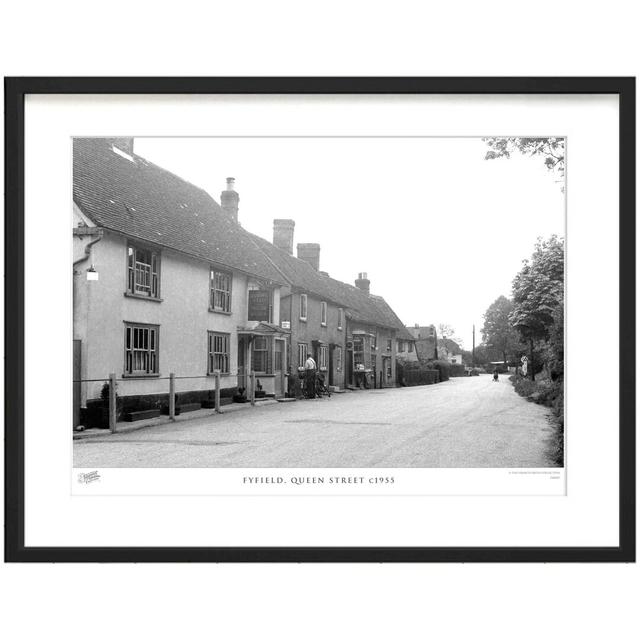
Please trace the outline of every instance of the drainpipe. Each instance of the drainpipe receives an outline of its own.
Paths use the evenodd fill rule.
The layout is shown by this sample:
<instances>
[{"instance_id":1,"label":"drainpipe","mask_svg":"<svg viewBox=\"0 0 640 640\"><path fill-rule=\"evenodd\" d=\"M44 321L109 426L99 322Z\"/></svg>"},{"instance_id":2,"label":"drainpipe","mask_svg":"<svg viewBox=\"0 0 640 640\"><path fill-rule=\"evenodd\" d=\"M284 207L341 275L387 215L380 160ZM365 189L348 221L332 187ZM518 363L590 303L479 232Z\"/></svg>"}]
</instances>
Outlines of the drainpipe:
<instances>
[{"instance_id":1,"label":"drainpipe","mask_svg":"<svg viewBox=\"0 0 640 640\"><path fill-rule=\"evenodd\" d=\"M84 249L85 255L73 262L74 272L76 265L88 259L91 254L91 247L103 238L104 231L102 228L84 227L79 227L73 230L74 235L81 236L85 235L88 236L96 236L96 238L87 244Z\"/></svg>"}]
</instances>

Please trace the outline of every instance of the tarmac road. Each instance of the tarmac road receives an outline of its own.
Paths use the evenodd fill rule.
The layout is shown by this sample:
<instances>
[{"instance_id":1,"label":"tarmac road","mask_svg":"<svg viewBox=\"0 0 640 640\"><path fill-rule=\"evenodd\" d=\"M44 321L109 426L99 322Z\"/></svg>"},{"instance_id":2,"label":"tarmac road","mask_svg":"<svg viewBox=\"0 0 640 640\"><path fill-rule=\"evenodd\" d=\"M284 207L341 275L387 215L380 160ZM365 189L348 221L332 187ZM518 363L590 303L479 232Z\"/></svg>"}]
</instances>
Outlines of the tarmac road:
<instances>
[{"instance_id":1,"label":"tarmac road","mask_svg":"<svg viewBox=\"0 0 640 640\"><path fill-rule=\"evenodd\" d=\"M447 382L435 385L334 394L329 398L272 404L180 423L157 426L121 434L111 434L74 442L74 467L288 467L552 467L548 455L553 430L548 409L527 401L516 394L506 375L495 383L489 375L469 378L454 378Z\"/></svg>"}]
</instances>

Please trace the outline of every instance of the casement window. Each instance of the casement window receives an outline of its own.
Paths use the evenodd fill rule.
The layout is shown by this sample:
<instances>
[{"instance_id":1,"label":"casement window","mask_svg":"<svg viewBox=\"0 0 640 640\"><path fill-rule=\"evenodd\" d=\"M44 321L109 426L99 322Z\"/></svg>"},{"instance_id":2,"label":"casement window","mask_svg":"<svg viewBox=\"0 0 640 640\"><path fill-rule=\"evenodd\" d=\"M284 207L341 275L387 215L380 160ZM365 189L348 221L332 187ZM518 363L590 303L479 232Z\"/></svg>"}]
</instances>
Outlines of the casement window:
<instances>
[{"instance_id":1,"label":"casement window","mask_svg":"<svg viewBox=\"0 0 640 640\"><path fill-rule=\"evenodd\" d=\"M230 338L229 334L210 331L208 333L208 358L207 373L212 374L217 370L223 373L229 373L230 369Z\"/></svg>"},{"instance_id":2,"label":"casement window","mask_svg":"<svg viewBox=\"0 0 640 640\"><path fill-rule=\"evenodd\" d=\"M342 372L342 348L340 347L336 347L335 350L335 363L336 371L340 372L341 370Z\"/></svg>"},{"instance_id":3,"label":"casement window","mask_svg":"<svg viewBox=\"0 0 640 640\"><path fill-rule=\"evenodd\" d=\"M252 342L252 371L268 374L271 374L271 360L270 355L271 339L265 336L255 336Z\"/></svg>"},{"instance_id":4,"label":"casement window","mask_svg":"<svg viewBox=\"0 0 640 640\"><path fill-rule=\"evenodd\" d=\"M338 312L338 324L337 328L338 330L342 330L343 329L344 321L344 309L339 307Z\"/></svg>"},{"instance_id":5,"label":"casement window","mask_svg":"<svg viewBox=\"0 0 640 640\"><path fill-rule=\"evenodd\" d=\"M160 295L160 253L137 245L128 245L127 270L127 294L142 296L158 299Z\"/></svg>"},{"instance_id":6,"label":"casement window","mask_svg":"<svg viewBox=\"0 0 640 640\"><path fill-rule=\"evenodd\" d=\"M412 342L408 342L408 352L411 353L413 352L414 348L414 343Z\"/></svg>"},{"instance_id":7,"label":"casement window","mask_svg":"<svg viewBox=\"0 0 640 640\"><path fill-rule=\"evenodd\" d=\"M124 369L126 375L157 375L159 370L158 367L158 339L159 327L154 325L147 325L127 323L125 326L125 364Z\"/></svg>"},{"instance_id":8,"label":"casement window","mask_svg":"<svg viewBox=\"0 0 640 640\"><path fill-rule=\"evenodd\" d=\"M321 325L326 327L327 325L327 303L323 301L321 303L320 309Z\"/></svg>"},{"instance_id":9,"label":"casement window","mask_svg":"<svg viewBox=\"0 0 640 640\"><path fill-rule=\"evenodd\" d=\"M404 341L400 340L398 340L397 347L399 353L405 352L404 351Z\"/></svg>"},{"instance_id":10,"label":"casement window","mask_svg":"<svg viewBox=\"0 0 640 640\"><path fill-rule=\"evenodd\" d=\"M231 299L232 275L228 273L211 269L210 274L210 300L209 305L211 310L220 312L231 313Z\"/></svg>"},{"instance_id":11,"label":"casement window","mask_svg":"<svg viewBox=\"0 0 640 640\"><path fill-rule=\"evenodd\" d=\"M306 343L298 343L298 367L304 367L305 362L307 358L308 347Z\"/></svg>"},{"instance_id":12,"label":"casement window","mask_svg":"<svg viewBox=\"0 0 640 640\"><path fill-rule=\"evenodd\" d=\"M317 364L320 370L327 371L328 359L328 346L324 345L321 345L318 350L318 358L319 362Z\"/></svg>"},{"instance_id":13,"label":"casement window","mask_svg":"<svg viewBox=\"0 0 640 640\"><path fill-rule=\"evenodd\" d=\"M300 294L299 311L299 319L303 321L307 321L307 294Z\"/></svg>"}]
</instances>

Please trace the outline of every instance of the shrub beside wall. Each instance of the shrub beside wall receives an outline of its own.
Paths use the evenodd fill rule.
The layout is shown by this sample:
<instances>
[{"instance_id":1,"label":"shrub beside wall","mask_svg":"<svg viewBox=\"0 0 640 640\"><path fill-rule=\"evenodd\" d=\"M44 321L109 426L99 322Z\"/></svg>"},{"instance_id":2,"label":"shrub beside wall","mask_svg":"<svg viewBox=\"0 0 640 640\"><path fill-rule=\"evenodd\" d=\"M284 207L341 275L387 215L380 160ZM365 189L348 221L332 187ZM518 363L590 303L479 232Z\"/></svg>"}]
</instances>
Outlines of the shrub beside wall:
<instances>
[{"instance_id":1,"label":"shrub beside wall","mask_svg":"<svg viewBox=\"0 0 640 640\"><path fill-rule=\"evenodd\" d=\"M441 382L449 380L451 367L452 366L449 362L442 360L436 360L428 363L427 367L437 370L439 373L439 378Z\"/></svg>"},{"instance_id":2,"label":"shrub beside wall","mask_svg":"<svg viewBox=\"0 0 640 640\"><path fill-rule=\"evenodd\" d=\"M462 377L467 375L465 366L462 364L450 364L449 373L449 377Z\"/></svg>"}]
</instances>

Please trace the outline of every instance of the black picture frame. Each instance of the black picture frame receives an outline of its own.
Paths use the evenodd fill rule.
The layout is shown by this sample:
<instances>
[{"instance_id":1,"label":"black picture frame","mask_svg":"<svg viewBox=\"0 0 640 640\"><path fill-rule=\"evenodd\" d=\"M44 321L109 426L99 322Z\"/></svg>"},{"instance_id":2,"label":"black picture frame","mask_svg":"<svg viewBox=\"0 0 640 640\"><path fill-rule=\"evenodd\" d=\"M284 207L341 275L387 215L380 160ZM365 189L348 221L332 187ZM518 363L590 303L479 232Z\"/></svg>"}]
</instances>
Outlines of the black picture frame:
<instances>
[{"instance_id":1,"label":"black picture frame","mask_svg":"<svg viewBox=\"0 0 640 640\"><path fill-rule=\"evenodd\" d=\"M635 151L635 77L315 77L15 77L5 79L5 487L5 562L26 562L631 562L635 561ZM216 547L26 547L24 537L25 504L24 499L24 252L25 246L24 223L24 101L27 94L573 94L616 94L619 98L620 286L625 295L620 295L620 369L619 474L619 545L610 547Z\"/></svg>"}]
</instances>

